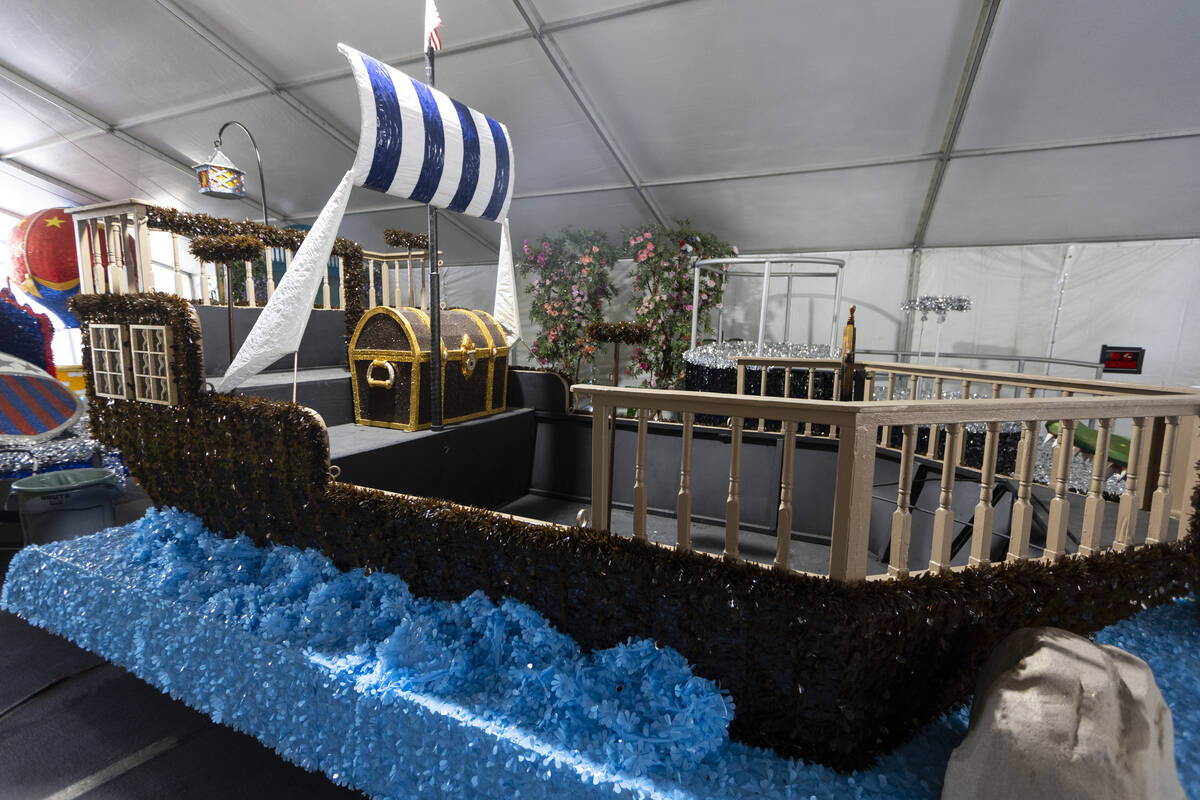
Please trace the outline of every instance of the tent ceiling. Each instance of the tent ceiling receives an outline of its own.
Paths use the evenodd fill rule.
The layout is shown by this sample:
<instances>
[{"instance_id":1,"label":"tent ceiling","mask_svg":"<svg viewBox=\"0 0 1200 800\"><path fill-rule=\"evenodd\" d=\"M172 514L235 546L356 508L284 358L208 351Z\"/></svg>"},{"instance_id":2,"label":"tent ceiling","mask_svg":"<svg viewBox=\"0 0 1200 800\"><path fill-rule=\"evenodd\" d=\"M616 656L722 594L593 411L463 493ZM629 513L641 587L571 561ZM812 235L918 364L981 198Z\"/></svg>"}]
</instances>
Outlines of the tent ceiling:
<instances>
[{"instance_id":1,"label":"tent ceiling","mask_svg":"<svg viewBox=\"0 0 1200 800\"><path fill-rule=\"evenodd\" d=\"M749 250L845 249L1200 235L1200 62L1193 53L1200 26L1200 5L1192 0L1161 0L1148 4L998 0L992 25L979 26L984 0L817 2L810 0L515 0L498 3L440 0L445 48L438 58L438 87L508 124L517 150L513 235L518 242L570 224L616 232L646 219L686 217ZM333 45L342 40L420 78L423 3L368 0L92 0L5 0L0 18L0 208L27 189L30 203L44 204L48 189L67 203L132 196L233 217L256 217L257 189L251 147L238 130L226 133L226 152L249 171L250 202L215 201L195 194L188 166L207 156L221 123L234 118L249 126L262 150L271 213L287 221L310 222L351 160L359 123L348 66ZM342 233L380 250L384 227L423 229L423 210L361 189L353 195ZM489 260L499 236L495 225L447 214L440 229L449 262ZM973 82L962 80L974 53L981 53Z\"/></svg>"}]
</instances>

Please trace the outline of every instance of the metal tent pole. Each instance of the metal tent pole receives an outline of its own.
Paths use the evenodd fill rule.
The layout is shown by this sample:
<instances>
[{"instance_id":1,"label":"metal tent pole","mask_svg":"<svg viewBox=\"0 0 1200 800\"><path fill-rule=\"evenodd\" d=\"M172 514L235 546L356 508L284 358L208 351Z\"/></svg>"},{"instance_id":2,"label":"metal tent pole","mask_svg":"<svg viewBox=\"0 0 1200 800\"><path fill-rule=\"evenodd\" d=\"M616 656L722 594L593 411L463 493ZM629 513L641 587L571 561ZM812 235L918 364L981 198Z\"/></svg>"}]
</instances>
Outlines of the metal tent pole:
<instances>
[{"instance_id":1,"label":"metal tent pole","mask_svg":"<svg viewBox=\"0 0 1200 800\"><path fill-rule=\"evenodd\" d=\"M442 388L443 363L441 350L442 346L440 326L440 285L437 210L430 204L427 208L429 251L429 284L431 341L430 346L430 384L429 388L431 421L431 429L436 431L443 429ZM425 58L426 83L431 87L435 85L434 51L426 41Z\"/></svg>"}]
</instances>

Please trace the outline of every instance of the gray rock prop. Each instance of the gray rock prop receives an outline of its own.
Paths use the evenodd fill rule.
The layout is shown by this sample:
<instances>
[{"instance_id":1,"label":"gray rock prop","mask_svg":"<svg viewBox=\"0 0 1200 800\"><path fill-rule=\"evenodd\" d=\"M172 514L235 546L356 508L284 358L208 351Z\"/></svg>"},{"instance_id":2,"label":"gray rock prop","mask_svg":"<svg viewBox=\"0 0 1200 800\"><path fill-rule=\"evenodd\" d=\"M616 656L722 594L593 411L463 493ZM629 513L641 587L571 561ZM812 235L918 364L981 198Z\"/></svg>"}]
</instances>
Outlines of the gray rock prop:
<instances>
[{"instance_id":1,"label":"gray rock prop","mask_svg":"<svg viewBox=\"0 0 1200 800\"><path fill-rule=\"evenodd\" d=\"M1173 720L1147 664L1129 653L1056 628L1024 628L1011 635L992 653L980 672L967 737L950 755L941 800L1031 800L1038 798L1062 800L1187 800L1175 769Z\"/></svg>"}]
</instances>

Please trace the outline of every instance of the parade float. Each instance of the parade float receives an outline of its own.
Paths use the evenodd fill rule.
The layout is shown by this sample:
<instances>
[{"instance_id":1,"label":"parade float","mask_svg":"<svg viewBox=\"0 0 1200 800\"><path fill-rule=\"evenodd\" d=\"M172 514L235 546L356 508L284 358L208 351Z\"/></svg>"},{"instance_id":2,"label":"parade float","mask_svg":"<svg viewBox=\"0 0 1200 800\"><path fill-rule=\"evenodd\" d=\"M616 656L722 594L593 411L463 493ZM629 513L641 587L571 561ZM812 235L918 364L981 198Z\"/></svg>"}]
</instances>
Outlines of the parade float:
<instances>
[{"instance_id":1,"label":"parade float","mask_svg":"<svg viewBox=\"0 0 1200 800\"><path fill-rule=\"evenodd\" d=\"M221 720L253 734L293 760L378 796L605 796L627 792L646 797L789 796L797 763L810 760L843 771L865 768L969 696L980 664L999 641L1023 626L1054 625L1085 634L1189 592L1198 578L1200 531L1189 521L1200 395L1182 390L871 362L737 355L734 394L575 384L570 391L590 398L591 414L497 415L449 426L461 390L443 374L489 375L485 411L499 401L503 330L481 322L480 340L440 321L436 236L430 242L428 345L407 312L364 307L361 247L334 239L352 185L366 186L497 221L511 198L512 150L502 125L369 57L343 46L357 79L364 125L355 163L308 234L191 216L134 203L110 206L99 217L206 234L198 251L236 261L292 235L296 257L262 309L222 377L209 381L200 307L154 291L136 268L92 256L73 307L83 326L93 433L126 454L131 472L159 508L133 527L21 552L4 583L3 607L79 643ZM586 460L535 464L589 488L590 527L549 524L467 505L339 479L326 418L302 404L231 391L302 347L304 328L339 247L345 359L368 362L362 381L398 382L397 363L429 365L429 381L410 379L408 392L428 390L430 432L379 435L438 437L443 455L415 466L465 482L496 456L481 430L534 422L582 445ZM1118 503L1105 498L1107 438L1096 447L1087 495L1070 496L1067 448L1053 461L1049 512L1034 543L1033 472L1041 421L1058 420L1064 435L1089 418L1108 437L1115 419L1132 419L1127 477ZM745 372L756 369L806 377L864 374L862 399L817 399L746 392ZM828 558L820 573L793 567L792 531L807 509L824 503ZM997 558L997 444L1004 424L1018 424L1022 439L1009 478L1016 487ZM775 549L763 564L742 551L739 515L764 497ZM937 473L926 541L915 535L912 472L918 467ZM692 518L721 519L726 537L716 557L693 545ZM674 511L675 535L653 541L645 523L650 508ZM795 468L804 451L822 452L823 476L798 483ZM964 429L983 425L979 467L963 464ZM619 535L609 510L621 490L633 515L629 535ZM410 347L363 346L371 319L391 322L380 334ZM877 470L898 471L894 498L873 495ZM955 514L964 488L979 500L967 525ZM637 419L617 425L616 408L632 408ZM944 399L945 382L961 383L959 399ZM618 452L633 479L618 484ZM1071 521L1072 505L1086 505L1079 525ZM970 384L995 387L979 399ZM668 411L679 423L649 419Z\"/></svg>"}]
</instances>

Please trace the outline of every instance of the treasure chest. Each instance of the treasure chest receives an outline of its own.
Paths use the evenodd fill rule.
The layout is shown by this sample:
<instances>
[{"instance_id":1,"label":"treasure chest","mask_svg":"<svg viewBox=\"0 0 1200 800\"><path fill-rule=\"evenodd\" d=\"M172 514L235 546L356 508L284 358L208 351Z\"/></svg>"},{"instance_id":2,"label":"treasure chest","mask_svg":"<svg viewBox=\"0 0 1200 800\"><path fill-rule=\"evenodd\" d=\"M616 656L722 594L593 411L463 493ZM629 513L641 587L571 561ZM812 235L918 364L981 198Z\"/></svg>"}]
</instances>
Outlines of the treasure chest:
<instances>
[{"instance_id":1,"label":"treasure chest","mask_svg":"<svg viewBox=\"0 0 1200 800\"><path fill-rule=\"evenodd\" d=\"M349 354L356 423L415 431L431 425L428 385L431 372L431 334L429 314L417 308L376 307L363 314L351 338ZM506 409L508 346L502 329L490 314L480 310L448 309L441 313L442 393L443 422L449 424L497 413Z\"/></svg>"}]
</instances>

